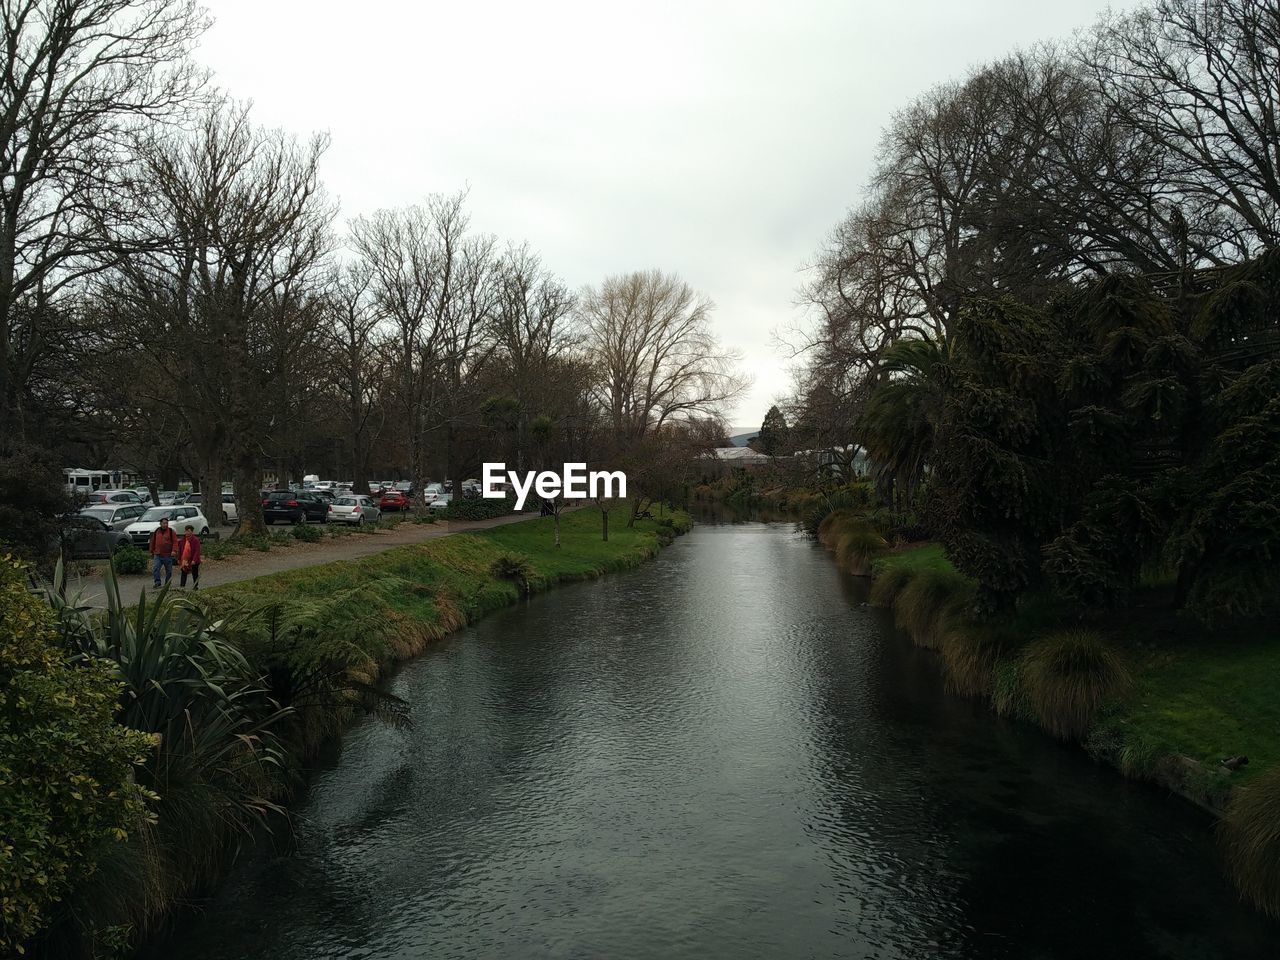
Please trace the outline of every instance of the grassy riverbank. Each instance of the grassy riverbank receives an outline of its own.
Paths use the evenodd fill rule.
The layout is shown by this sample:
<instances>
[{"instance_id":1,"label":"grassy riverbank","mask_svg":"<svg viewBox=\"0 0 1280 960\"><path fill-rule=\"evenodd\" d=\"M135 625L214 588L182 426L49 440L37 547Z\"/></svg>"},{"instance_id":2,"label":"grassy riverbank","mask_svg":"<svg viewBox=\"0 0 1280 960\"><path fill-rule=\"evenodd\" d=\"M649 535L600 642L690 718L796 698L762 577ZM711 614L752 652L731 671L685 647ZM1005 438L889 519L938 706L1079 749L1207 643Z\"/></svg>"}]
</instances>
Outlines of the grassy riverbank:
<instances>
[{"instance_id":1,"label":"grassy riverbank","mask_svg":"<svg viewBox=\"0 0 1280 960\"><path fill-rule=\"evenodd\" d=\"M627 504L619 504L610 517L609 540L601 539L602 516L593 508L563 514L557 547L553 518L534 519L392 548L367 556L279 572L188 595L162 594L124 605L113 577L107 579L108 610L98 611L53 593L41 602L15 587L11 592L21 623L35 623L53 661L73 652L111 668L104 703L121 703L117 716L100 718L109 729L132 730L139 736L124 775L136 781L146 814L119 823L104 840L94 833L66 852L65 879L48 895L27 890L22 938L37 957L63 958L119 955L162 926L173 911L211 887L233 851L261 835L262 825L278 820L319 746L364 711L401 726L414 723L407 706L378 687L386 671L440 637L533 592L638 566L693 525L687 514L676 512L626 525ZM50 821L33 806L16 811L27 818L6 832L40 841ZM0 894L11 890L0 870Z\"/></svg>"},{"instance_id":2,"label":"grassy riverbank","mask_svg":"<svg viewBox=\"0 0 1280 960\"><path fill-rule=\"evenodd\" d=\"M1090 746L1138 775L1154 775L1161 767L1191 759L1203 769L1203 778L1193 786L1196 800L1220 807L1229 786L1246 783L1280 762L1280 628L1258 626L1213 632L1158 611L1140 593L1131 607L1089 627L1100 631L1123 654L1132 682L1123 696L1103 706ZM943 573L958 577L939 544L924 544L876 560L875 575L886 576ZM1015 613L1004 629L1030 642L1036 635L1069 626L1054 616L1056 611L1033 603ZM1223 757L1249 756L1249 764L1229 773L1219 765ZM1016 659L1022 647L1015 641L1002 648L1000 661Z\"/></svg>"},{"instance_id":3,"label":"grassy riverbank","mask_svg":"<svg viewBox=\"0 0 1280 960\"><path fill-rule=\"evenodd\" d=\"M637 566L693 524L686 512L669 512L663 519L639 519L627 528L625 505L611 512L608 541L603 541L601 512L592 508L570 511L561 516L561 547L554 544L554 519L547 517L387 550L374 555L273 574L214 588L201 601L212 614L245 620L245 611L268 614L246 618L260 627L243 633L243 648L251 663L272 676L276 694L295 711L295 748L308 757L325 737L339 730L361 706L376 710L380 704L369 689L393 664L420 653L426 645L527 594ZM314 687L317 670L325 676L322 696L298 696Z\"/></svg>"},{"instance_id":4,"label":"grassy riverbank","mask_svg":"<svg viewBox=\"0 0 1280 960\"><path fill-rule=\"evenodd\" d=\"M973 586L951 565L940 544L928 543L888 551L872 562L872 602L893 610L895 623L917 643L938 650L949 690L985 698L996 712L1038 724L1053 735L1080 742L1090 754L1134 778L1156 782L1221 816L1221 832L1228 870L1250 900L1269 913L1277 914L1280 896L1280 630L1267 623L1215 631L1175 616L1167 602L1168 585L1153 584L1138 590L1127 608L1094 617L1049 596L1030 595L1005 617L978 619L972 615ZM839 531L827 528L824 543L841 543ZM1245 756L1249 763L1232 768L1221 761ZM857 521L845 519L844 527L855 530Z\"/></svg>"}]
</instances>

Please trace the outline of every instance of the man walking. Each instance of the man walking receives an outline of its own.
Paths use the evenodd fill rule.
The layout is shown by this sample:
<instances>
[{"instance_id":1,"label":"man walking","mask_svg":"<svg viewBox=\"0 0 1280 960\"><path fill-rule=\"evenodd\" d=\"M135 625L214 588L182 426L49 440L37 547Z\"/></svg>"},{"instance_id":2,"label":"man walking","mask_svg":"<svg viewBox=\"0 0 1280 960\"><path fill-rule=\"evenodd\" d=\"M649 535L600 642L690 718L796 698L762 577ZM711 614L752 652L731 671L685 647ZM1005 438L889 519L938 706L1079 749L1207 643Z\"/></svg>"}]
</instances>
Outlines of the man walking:
<instances>
[{"instance_id":1,"label":"man walking","mask_svg":"<svg viewBox=\"0 0 1280 960\"><path fill-rule=\"evenodd\" d=\"M164 584L168 584L172 577L177 540L176 532L170 528L168 518L164 517L159 520L159 527L151 533L149 544L149 550L153 560L153 576L155 588L161 588L161 570L164 569Z\"/></svg>"}]
</instances>

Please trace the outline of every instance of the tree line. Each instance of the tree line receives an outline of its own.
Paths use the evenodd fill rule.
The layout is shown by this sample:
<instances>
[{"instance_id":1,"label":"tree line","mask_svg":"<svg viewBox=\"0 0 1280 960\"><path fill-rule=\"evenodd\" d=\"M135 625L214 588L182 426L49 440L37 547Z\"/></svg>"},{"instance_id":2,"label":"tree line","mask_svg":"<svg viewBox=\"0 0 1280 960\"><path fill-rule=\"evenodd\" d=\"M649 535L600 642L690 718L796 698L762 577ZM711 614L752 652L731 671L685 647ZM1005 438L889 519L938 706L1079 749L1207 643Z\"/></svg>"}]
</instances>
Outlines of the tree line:
<instances>
[{"instance_id":1,"label":"tree line","mask_svg":"<svg viewBox=\"0 0 1280 960\"><path fill-rule=\"evenodd\" d=\"M838 225L816 258L805 294L813 319L798 335L796 388L786 407L793 447L865 447L881 495L944 541L954 562L979 584L982 603L1000 609L1047 583L1081 603L1118 602L1145 576L1172 570L1178 603L1208 621L1258 613L1275 586L1280 533L1273 518L1280 445L1273 428L1280 356L1274 297L1280 206L1276 77L1280 75L1280 5L1273 0L1160 0L1129 13L1109 13L1072 40L1018 51L927 92L894 115L881 140L875 171L860 201Z\"/></svg>"},{"instance_id":2,"label":"tree line","mask_svg":"<svg viewBox=\"0 0 1280 960\"><path fill-rule=\"evenodd\" d=\"M464 193L425 193L421 202L342 220L319 175L328 137L301 137L254 123L250 109L218 90L192 54L209 20L192 0L28 0L5 4L0 19L9 67L0 81L0 412L6 428L0 447L0 528L19 542L32 509L46 517L61 509L61 466L128 464L166 486L186 474L207 491L233 484L245 533L260 529L259 491L268 472L281 481L317 471L352 479L359 492L377 474L416 482L476 475L481 459L501 459L523 468L564 461L651 463L637 452L654 443L686 450L717 429L707 424L743 387L734 356L711 333L711 302L672 272L636 271L573 290L526 244L498 240L471 227ZM205 507L214 523L221 508L216 496Z\"/></svg>"}]
</instances>

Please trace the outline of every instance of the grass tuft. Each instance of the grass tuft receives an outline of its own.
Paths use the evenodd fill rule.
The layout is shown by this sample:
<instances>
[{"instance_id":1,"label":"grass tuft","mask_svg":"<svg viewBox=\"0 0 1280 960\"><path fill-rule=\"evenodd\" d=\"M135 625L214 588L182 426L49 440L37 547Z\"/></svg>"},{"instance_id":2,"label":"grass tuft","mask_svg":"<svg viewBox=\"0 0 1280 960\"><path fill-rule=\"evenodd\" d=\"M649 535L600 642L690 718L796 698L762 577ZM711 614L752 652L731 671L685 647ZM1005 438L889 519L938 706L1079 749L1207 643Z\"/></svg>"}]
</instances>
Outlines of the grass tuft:
<instances>
[{"instance_id":1,"label":"grass tuft","mask_svg":"<svg viewBox=\"0 0 1280 960\"><path fill-rule=\"evenodd\" d=\"M906 632L917 645L936 649L941 645L942 629L947 618L962 616L971 599L972 591L967 581L957 573L930 569L925 569L916 575L898 592L894 602L895 624Z\"/></svg>"},{"instance_id":2,"label":"grass tuft","mask_svg":"<svg viewBox=\"0 0 1280 960\"><path fill-rule=\"evenodd\" d=\"M1023 655L1019 671L1030 709L1036 720L1052 734L1064 739L1085 737L1103 704L1124 695L1131 683L1129 673L1122 660L1096 633L1084 630L1072 630L1052 634L1030 644Z\"/></svg>"},{"instance_id":3,"label":"grass tuft","mask_svg":"<svg viewBox=\"0 0 1280 960\"><path fill-rule=\"evenodd\" d=\"M1219 828L1229 873L1245 897L1272 917L1280 917L1280 766L1274 766L1247 784L1233 791Z\"/></svg>"}]
</instances>

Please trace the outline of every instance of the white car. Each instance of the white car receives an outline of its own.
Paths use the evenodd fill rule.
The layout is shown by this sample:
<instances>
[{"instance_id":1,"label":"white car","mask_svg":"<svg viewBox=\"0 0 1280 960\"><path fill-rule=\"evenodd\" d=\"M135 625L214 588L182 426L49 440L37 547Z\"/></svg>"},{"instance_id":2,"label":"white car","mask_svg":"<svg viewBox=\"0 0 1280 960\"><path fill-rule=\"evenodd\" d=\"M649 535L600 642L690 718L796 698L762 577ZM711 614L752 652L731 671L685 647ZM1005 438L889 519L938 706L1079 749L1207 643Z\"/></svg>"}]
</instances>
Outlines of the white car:
<instances>
[{"instance_id":1,"label":"white car","mask_svg":"<svg viewBox=\"0 0 1280 960\"><path fill-rule=\"evenodd\" d=\"M434 482L427 484L424 490L424 500L428 505L443 496L447 495L442 484L438 482Z\"/></svg>"},{"instance_id":2,"label":"white car","mask_svg":"<svg viewBox=\"0 0 1280 960\"><path fill-rule=\"evenodd\" d=\"M328 506L328 522L341 522L360 526L367 522L371 523L376 522L380 519L381 511L378 505L371 497L362 495L341 496Z\"/></svg>"},{"instance_id":3,"label":"white car","mask_svg":"<svg viewBox=\"0 0 1280 960\"><path fill-rule=\"evenodd\" d=\"M438 512L447 510L452 500L452 493L441 493L428 503L428 509L434 512Z\"/></svg>"},{"instance_id":4,"label":"white car","mask_svg":"<svg viewBox=\"0 0 1280 960\"><path fill-rule=\"evenodd\" d=\"M183 534L187 525L191 525L197 534L203 536L208 535L210 530L208 521L196 505L178 505L151 507L136 521L127 526L123 531L134 545L146 549L149 545L151 533L158 528L162 518L167 518L171 526L179 536Z\"/></svg>"}]
</instances>

